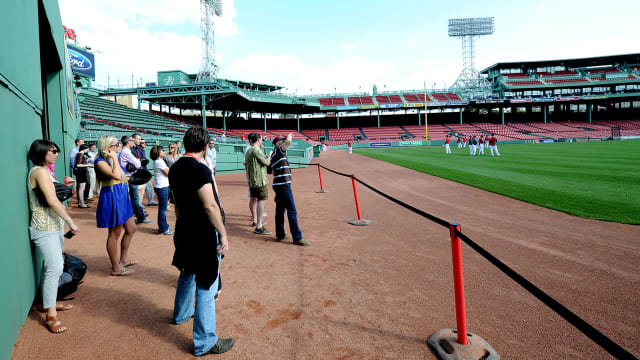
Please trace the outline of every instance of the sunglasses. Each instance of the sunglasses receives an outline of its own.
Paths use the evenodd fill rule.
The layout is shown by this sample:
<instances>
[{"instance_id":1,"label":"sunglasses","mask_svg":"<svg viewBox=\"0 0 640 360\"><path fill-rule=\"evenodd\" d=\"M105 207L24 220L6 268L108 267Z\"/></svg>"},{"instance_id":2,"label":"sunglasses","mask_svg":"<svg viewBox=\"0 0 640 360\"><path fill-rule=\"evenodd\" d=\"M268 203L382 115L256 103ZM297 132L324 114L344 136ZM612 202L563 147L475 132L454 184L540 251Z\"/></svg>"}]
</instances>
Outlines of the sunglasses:
<instances>
[{"instance_id":1,"label":"sunglasses","mask_svg":"<svg viewBox=\"0 0 640 360\"><path fill-rule=\"evenodd\" d=\"M52 149L54 150L48 150L51 151L53 154L57 154L61 152L60 151L56 149Z\"/></svg>"}]
</instances>

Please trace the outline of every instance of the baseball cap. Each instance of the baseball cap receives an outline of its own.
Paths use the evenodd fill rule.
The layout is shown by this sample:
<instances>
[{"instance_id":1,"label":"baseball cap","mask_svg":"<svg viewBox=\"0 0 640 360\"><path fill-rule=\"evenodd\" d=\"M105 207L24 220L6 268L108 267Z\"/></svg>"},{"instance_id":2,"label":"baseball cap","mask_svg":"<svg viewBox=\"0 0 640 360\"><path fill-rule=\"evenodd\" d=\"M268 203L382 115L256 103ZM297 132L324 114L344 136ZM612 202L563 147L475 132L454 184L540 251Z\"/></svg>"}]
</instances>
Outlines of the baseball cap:
<instances>
[{"instance_id":1,"label":"baseball cap","mask_svg":"<svg viewBox=\"0 0 640 360\"><path fill-rule=\"evenodd\" d=\"M272 142L274 145L279 141L288 139L286 137L282 136L276 136L272 141Z\"/></svg>"}]
</instances>

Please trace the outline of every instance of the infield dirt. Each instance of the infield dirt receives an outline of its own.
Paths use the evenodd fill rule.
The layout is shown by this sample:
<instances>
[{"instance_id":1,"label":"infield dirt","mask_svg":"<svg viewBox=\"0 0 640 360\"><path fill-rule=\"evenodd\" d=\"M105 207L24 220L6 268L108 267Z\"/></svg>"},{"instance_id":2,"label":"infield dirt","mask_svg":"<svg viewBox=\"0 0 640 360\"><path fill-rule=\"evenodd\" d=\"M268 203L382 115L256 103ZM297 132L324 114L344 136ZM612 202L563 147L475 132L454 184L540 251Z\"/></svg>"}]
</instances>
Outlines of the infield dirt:
<instances>
[{"instance_id":1,"label":"infield dirt","mask_svg":"<svg viewBox=\"0 0 640 360\"><path fill-rule=\"evenodd\" d=\"M293 171L293 189L303 236L313 244L305 248L253 234L249 215L245 174L217 175L231 246L222 264L223 291L216 305L219 336L236 338L236 346L228 353L216 357L227 359L436 359L426 343L428 337L442 328L455 328L450 242L448 230L384 199L362 186L358 186L362 216L374 224L360 228L348 224L356 215L350 179L323 171L325 194L315 193L319 186L316 166ZM465 234L633 354L640 357L640 344L637 340L640 313L640 227L583 219L358 155L347 155L346 151L325 152L313 161L343 173L354 173L361 180L394 197L445 220L459 222ZM157 225L140 225L131 245L131 257L142 262L134 267L136 275L125 277L111 277L105 247L106 230L95 227L95 210L70 207L71 214L81 228L81 234L65 242L65 250L85 260L89 268L83 284L75 294L74 310L58 313L68 332L60 335L50 334L43 325L44 315L31 309L11 357L18 359L191 359L192 320L178 326L170 325L178 271L170 265L173 252L172 237L155 234ZM463 255L468 330L487 340L504 359L611 359L606 352L464 244ZM270 190L267 212L268 229L273 230L274 193ZM157 207L146 207L155 223ZM176 214L170 210L167 218L172 225Z\"/></svg>"}]
</instances>

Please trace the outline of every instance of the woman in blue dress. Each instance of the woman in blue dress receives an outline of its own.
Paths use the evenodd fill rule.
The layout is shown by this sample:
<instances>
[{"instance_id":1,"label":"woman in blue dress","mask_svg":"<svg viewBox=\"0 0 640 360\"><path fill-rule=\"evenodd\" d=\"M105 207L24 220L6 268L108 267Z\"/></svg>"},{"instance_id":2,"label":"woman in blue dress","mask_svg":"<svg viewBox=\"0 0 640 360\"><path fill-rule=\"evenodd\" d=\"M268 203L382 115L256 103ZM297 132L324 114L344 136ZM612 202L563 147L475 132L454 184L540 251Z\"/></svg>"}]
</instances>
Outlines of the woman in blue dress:
<instances>
[{"instance_id":1,"label":"woman in blue dress","mask_svg":"<svg viewBox=\"0 0 640 360\"><path fill-rule=\"evenodd\" d=\"M96 177L102 186L96 212L97 224L98 228L108 228L107 249L112 268L111 275L116 276L132 275L136 272L128 267L139 263L128 258L128 251L133 236L137 229L134 219L131 198L128 191L127 178L124 170L119 163L116 150L120 144L114 136L102 135L97 142L98 154L94 162ZM124 234L118 249L118 242L124 230Z\"/></svg>"}]
</instances>

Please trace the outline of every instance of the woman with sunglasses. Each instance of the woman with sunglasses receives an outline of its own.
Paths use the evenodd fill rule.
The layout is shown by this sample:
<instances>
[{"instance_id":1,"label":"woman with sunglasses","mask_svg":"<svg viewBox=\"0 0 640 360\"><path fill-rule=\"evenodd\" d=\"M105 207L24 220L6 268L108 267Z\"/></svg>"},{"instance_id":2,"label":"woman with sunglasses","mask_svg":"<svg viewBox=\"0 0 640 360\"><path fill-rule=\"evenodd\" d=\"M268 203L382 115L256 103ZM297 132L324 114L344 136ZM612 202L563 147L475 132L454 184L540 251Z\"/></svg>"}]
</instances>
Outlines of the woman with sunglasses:
<instances>
[{"instance_id":1,"label":"woman with sunglasses","mask_svg":"<svg viewBox=\"0 0 640 360\"><path fill-rule=\"evenodd\" d=\"M63 256L62 251L64 239L64 223L68 225L73 234L78 234L79 230L57 197L54 182L58 182L49 171L49 165L54 164L59 155L59 149L56 144L48 140L35 140L29 149L28 156L33 165L28 175L28 197L31 216L29 230L31 239L35 246L36 258L42 260L41 294L43 302L42 309L47 312L46 326L52 333L61 333L67 330L57 318L57 311L71 310L73 306L56 303L58 282L63 270ZM36 196L36 187L40 189L47 203L41 203ZM63 183L68 186L73 185L73 180L66 176Z\"/></svg>"},{"instance_id":2,"label":"woman with sunglasses","mask_svg":"<svg viewBox=\"0 0 640 360\"><path fill-rule=\"evenodd\" d=\"M177 143L171 143L169 146L169 152L164 158L165 163L166 163L169 168L180 158L180 153L179 155Z\"/></svg>"},{"instance_id":3,"label":"woman with sunglasses","mask_svg":"<svg viewBox=\"0 0 640 360\"><path fill-rule=\"evenodd\" d=\"M97 180L102 184L96 212L97 224L98 228L108 228L107 251L111 264L111 275L116 276L133 275L135 271L126 267L139 263L128 258L128 251L133 236L137 230L134 220L131 199L129 193L128 180L123 169L118 160L117 149L121 146L117 139L112 136L104 135L99 138L97 146L98 154L94 162ZM124 233L118 249L118 244L124 228Z\"/></svg>"}]
</instances>

